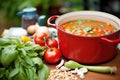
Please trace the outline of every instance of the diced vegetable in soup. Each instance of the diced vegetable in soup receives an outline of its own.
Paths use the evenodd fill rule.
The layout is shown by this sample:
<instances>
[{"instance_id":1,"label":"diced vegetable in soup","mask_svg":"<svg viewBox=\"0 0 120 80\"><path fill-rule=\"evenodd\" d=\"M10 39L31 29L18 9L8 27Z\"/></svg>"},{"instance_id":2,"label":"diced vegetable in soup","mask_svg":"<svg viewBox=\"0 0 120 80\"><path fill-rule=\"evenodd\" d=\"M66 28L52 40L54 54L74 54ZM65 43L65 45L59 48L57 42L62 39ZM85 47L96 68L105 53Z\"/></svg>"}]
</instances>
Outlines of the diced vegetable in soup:
<instances>
[{"instance_id":1,"label":"diced vegetable in soup","mask_svg":"<svg viewBox=\"0 0 120 80\"><path fill-rule=\"evenodd\" d=\"M62 28L65 32L77 35L82 36L91 36L89 37L101 36L108 35L117 31L118 29L109 23L102 22L93 20L73 20L75 21L70 21L65 23L59 26L61 26L61 30Z\"/></svg>"}]
</instances>

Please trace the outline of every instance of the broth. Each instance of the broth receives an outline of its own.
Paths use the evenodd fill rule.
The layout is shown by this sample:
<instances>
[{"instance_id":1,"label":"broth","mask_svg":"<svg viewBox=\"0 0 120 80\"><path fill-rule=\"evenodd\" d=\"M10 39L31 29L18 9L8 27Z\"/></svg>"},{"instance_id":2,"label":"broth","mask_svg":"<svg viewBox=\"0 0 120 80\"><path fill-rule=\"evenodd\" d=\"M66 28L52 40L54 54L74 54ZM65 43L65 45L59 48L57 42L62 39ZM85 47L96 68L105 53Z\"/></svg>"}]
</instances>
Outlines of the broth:
<instances>
[{"instance_id":1,"label":"broth","mask_svg":"<svg viewBox=\"0 0 120 80\"><path fill-rule=\"evenodd\" d=\"M71 21L61 24L60 27L61 29L68 33L74 34L75 35L84 36L88 36L92 37L101 36L108 35L117 31L119 30L114 26L109 23L102 22L94 20L73 20L75 21Z\"/></svg>"}]
</instances>

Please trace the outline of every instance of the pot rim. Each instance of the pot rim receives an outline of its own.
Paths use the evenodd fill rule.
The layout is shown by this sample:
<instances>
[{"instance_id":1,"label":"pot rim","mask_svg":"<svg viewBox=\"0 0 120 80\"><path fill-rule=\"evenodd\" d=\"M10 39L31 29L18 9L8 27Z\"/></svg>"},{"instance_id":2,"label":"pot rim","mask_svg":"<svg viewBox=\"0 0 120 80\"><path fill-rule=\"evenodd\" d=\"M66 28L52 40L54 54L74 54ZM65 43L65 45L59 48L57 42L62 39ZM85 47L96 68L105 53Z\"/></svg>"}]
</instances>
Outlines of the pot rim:
<instances>
[{"instance_id":1,"label":"pot rim","mask_svg":"<svg viewBox=\"0 0 120 80\"><path fill-rule=\"evenodd\" d=\"M61 31L70 35L79 37L88 38L97 38L106 37L114 34L120 31L120 19L117 17L111 14L105 12L97 11L73 11L75 12L70 12L62 15L55 20L55 24L57 27L57 29L61 30ZM98 36L91 37L87 36L81 36L68 33L63 30L59 28L59 22L62 21L64 20L62 19L66 19L71 17L80 16L85 16L85 15L89 16L100 17L108 19L116 23L117 26L116 26L119 30L113 33L108 35ZM67 20L70 21L72 20ZM106 21L101 21L104 22ZM95 20L94 18L93 20ZM65 23L64 21L63 23ZM100 20L99 19L99 21L100 21ZM67 22L67 21L66 20L66 22Z\"/></svg>"}]
</instances>

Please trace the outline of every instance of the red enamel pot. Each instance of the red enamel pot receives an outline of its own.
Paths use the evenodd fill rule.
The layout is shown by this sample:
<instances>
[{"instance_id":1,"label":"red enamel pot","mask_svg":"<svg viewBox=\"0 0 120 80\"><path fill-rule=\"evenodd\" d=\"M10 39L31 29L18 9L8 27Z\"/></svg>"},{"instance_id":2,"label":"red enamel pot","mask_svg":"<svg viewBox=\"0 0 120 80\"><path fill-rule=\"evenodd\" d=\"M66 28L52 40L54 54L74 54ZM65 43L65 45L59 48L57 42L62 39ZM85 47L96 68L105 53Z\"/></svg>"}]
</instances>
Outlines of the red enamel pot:
<instances>
[{"instance_id":1,"label":"red enamel pot","mask_svg":"<svg viewBox=\"0 0 120 80\"><path fill-rule=\"evenodd\" d=\"M113 25L117 28L120 29L120 19L113 15L107 13L95 11L76 11L78 12L73 12L67 13L63 15L59 16L56 15L52 16L47 20L48 26L51 26L57 29L58 37L59 47L62 53L65 58L79 62L85 64L96 64L105 62L113 58L117 53L117 45L120 41L120 30L119 30L116 32L109 35L95 37L91 37L79 36L68 33L67 33L60 28L60 25L64 23L72 20L83 19L98 20L96 21L108 22ZM54 19L56 19L55 22L55 24L54 24L50 22Z\"/></svg>"}]
</instances>

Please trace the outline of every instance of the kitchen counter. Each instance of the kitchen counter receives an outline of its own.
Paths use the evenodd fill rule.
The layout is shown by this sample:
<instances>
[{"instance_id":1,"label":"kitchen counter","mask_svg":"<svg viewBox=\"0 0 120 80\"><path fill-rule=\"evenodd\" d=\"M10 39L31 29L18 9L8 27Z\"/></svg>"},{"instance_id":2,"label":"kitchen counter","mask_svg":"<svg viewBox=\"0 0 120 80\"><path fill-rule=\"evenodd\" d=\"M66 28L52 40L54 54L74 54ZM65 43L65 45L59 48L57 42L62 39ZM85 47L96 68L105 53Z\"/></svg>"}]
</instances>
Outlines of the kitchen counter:
<instances>
[{"instance_id":1,"label":"kitchen counter","mask_svg":"<svg viewBox=\"0 0 120 80\"><path fill-rule=\"evenodd\" d=\"M116 74L105 74L101 73L91 72L89 70L89 72L85 74L85 78L83 79L82 80L120 80L120 49L117 54L114 58L107 62L100 64L97 65L104 66L116 66L117 67L117 71ZM55 66L57 65L51 65L47 64L51 70L55 69ZM81 80L81 79L79 77L79 80ZM78 77L78 76L77 75L77 77Z\"/></svg>"}]
</instances>

